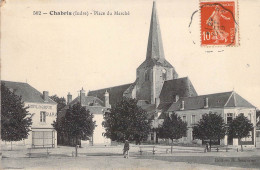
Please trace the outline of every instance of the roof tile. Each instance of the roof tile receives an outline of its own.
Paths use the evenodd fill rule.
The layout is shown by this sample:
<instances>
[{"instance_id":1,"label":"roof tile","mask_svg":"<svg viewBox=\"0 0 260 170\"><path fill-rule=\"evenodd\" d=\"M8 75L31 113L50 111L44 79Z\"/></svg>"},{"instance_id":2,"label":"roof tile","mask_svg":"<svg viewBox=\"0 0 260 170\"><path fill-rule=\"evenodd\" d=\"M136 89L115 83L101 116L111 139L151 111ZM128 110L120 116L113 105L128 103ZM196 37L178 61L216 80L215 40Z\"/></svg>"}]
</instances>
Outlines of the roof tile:
<instances>
[{"instance_id":1,"label":"roof tile","mask_svg":"<svg viewBox=\"0 0 260 170\"><path fill-rule=\"evenodd\" d=\"M41 103L46 103L57 104L52 99L48 98L48 102L44 101L42 93L41 93L37 90L31 86L27 83L17 82L7 81L3 81L2 79L1 83L4 83L6 87L10 88L8 89L13 89L14 93L17 95L22 97L22 101L26 102Z\"/></svg>"},{"instance_id":2,"label":"roof tile","mask_svg":"<svg viewBox=\"0 0 260 170\"><path fill-rule=\"evenodd\" d=\"M107 88L93 91L89 91L88 96L92 96L96 97L100 99L104 102L105 98L104 97L105 92L107 91L109 94L109 102L111 105L111 106L115 105L115 104L123 99L123 95L126 90L133 84L131 83L132 84L128 84L112 87Z\"/></svg>"}]
</instances>

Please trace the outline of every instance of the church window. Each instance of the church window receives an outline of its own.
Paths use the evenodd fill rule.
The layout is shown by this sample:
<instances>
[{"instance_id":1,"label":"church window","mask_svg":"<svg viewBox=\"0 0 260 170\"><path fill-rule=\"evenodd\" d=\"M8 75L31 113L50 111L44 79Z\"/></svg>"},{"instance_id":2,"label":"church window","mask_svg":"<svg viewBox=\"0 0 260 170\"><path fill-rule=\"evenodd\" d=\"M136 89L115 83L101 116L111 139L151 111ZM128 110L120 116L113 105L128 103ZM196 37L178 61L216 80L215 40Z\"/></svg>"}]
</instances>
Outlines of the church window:
<instances>
[{"instance_id":1,"label":"church window","mask_svg":"<svg viewBox=\"0 0 260 170\"><path fill-rule=\"evenodd\" d=\"M149 81L149 71L147 69L145 72L145 81Z\"/></svg>"},{"instance_id":2,"label":"church window","mask_svg":"<svg viewBox=\"0 0 260 170\"><path fill-rule=\"evenodd\" d=\"M164 68L162 71L162 76L163 80L166 80L167 76L167 72Z\"/></svg>"}]
</instances>

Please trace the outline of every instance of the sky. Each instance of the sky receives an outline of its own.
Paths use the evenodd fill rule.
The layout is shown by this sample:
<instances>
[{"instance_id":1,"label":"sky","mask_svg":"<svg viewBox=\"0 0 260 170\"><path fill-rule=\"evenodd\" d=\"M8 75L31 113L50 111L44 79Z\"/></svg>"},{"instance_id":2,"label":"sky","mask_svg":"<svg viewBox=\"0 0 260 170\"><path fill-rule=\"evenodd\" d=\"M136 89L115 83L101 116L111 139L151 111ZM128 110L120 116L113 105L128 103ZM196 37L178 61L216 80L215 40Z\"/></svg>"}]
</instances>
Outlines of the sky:
<instances>
[{"instance_id":1,"label":"sky","mask_svg":"<svg viewBox=\"0 0 260 170\"><path fill-rule=\"evenodd\" d=\"M78 96L79 90L83 87L86 91L115 86L134 82L136 77L136 69L145 59L153 0L132 1L128 0L84 0L73 1L65 0L8 0L1 8L1 79L20 82L27 82L41 92L47 90L52 95L56 94L61 97L65 97L69 91L74 98ZM195 0L174 1L170 0L157 0L157 9L161 31L165 57L175 68L180 77L188 76L199 95L230 91L235 91L255 106L260 108L260 52L259 48L260 36L260 0L240 0L238 6L239 17L238 21L240 46L234 47L200 47L200 12L195 13L190 28L189 26L193 12L199 9L199 1ZM49 15L49 11L79 11L90 12L97 11L102 12L129 11L130 15L121 16L95 15L83 16ZM33 15L33 11L41 11L43 15Z\"/></svg>"}]
</instances>

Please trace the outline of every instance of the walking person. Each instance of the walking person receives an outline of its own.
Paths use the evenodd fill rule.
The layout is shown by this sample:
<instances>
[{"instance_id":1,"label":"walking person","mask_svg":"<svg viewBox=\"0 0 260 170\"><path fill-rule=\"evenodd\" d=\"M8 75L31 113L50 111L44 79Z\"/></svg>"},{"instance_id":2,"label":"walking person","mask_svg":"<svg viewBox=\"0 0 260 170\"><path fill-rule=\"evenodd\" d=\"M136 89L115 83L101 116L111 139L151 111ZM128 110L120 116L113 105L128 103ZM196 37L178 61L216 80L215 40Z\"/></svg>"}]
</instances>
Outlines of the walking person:
<instances>
[{"instance_id":1,"label":"walking person","mask_svg":"<svg viewBox=\"0 0 260 170\"><path fill-rule=\"evenodd\" d=\"M128 140L125 140L124 149L123 147L123 152L124 158L129 158L129 144Z\"/></svg>"}]
</instances>

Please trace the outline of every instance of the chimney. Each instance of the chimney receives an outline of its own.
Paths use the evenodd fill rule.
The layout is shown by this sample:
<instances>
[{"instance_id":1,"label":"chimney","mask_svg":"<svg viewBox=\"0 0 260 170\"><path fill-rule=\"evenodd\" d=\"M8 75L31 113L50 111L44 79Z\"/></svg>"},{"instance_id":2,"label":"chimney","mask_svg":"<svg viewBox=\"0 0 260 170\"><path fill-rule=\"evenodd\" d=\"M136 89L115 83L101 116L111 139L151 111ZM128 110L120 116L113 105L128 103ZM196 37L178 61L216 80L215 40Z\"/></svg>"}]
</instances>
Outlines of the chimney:
<instances>
[{"instance_id":1,"label":"chimney","mask_svg":"<svg viewBox=\"0 0 260 170\"><path fill-rule=\"evenodd\" d=\"M184 110L184 101L182 101L180 110Z\"/></svg>"},{"instance_id":2,"label":"chimney","mask_svg":"<svg viewBox=\"0 0 260 170\"><path fill-rule=\"evenodd\" d=\"M208 99L207 96L204 100L204 108L208 108L209 107L208 104Z\"/></svg>"},{"instance_id":3,"label":"chimney","mask_svg":"<svg viewBox=\"0 0 260 170\"><path fill-rule=\"evenodd\" d=\"M44 102L48 102L49 94L49 92L47 91L43 91L43 98Z\"/></svg>"},{"instance_id":4,"label":"chimney","mask_svg":"<svg viewBox=\"0 0 260 170\"><path fill-rule=\"evenodd\" d=\"M106 91L104 95L105 99L105 107L110 108L111 106L109 103L109 94L107 90Z\"/></svg>"},{"instance_id":5,"label":"chimney","mask_svg":"<svg viewBox=\"0 0 260 170\"><path fill-rule=\"evenodd\" d=\"M72 94L71 96L70 91L67 96L67 106L72 100Z\"/></svg>"},{"instance_id":6,"label":"chimney","mask_svg":"<svg viewBox=\"0 0 260 170\"><path fill-rule=\"evenodd\" d=\"M160 98L155 98L156 109L158 107L160 103Z\"/></svg>"},{"instance_id":7,"label":"chimney","mask_svg":"<svg viewBox=\"0 0 260 170\"><path fill-rule=\"evenodd\" d=\"M85 105L85 91L82 86L82 89L80 91L80 103L82 106Z\"/></svg>"},{"instance_id":8,"label":"chimney","mask_svg":"<svg viewBox=\"0 0 260 170\"><path fill-rule=\"evenodd\" d=\"M175 103L178 102L179 98L179 95L175 95L174 97L174 101Z\"/></svg>"}]
</instances>

